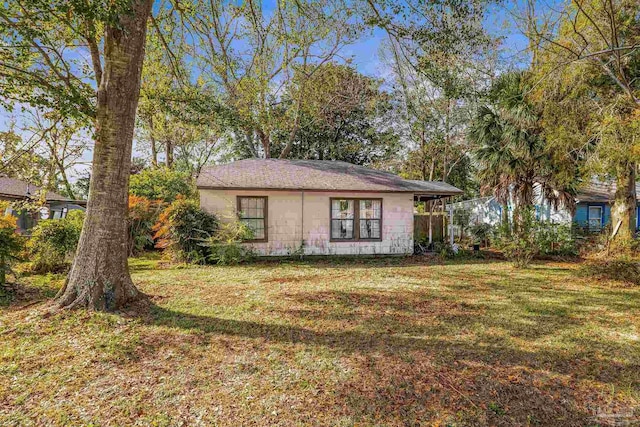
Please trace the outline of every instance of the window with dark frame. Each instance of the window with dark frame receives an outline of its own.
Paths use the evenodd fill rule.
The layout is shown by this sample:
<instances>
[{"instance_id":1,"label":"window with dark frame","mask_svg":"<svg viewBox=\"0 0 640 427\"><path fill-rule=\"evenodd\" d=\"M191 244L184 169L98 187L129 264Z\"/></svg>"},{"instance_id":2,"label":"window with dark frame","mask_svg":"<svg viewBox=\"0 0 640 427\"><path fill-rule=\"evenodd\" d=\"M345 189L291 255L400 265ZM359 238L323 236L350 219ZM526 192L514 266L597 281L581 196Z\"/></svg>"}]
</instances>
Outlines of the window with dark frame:
<instances>
[{"instance_id":1,"label":"window with dark frame","mask_svg":"<svg viewBox=\"0 0 640 427\"><path fill-rule=\"evenodd\" d=\"M382 199L331 199L331 240L372 241L381 240L382 218Z\"/></svg>"},{"instance_id":2,"label":"window with dark frame","mask_svg":"<svg viewBox=\"0 0 640 427\"><path fill-rule=\"evenodd\" d=\"M252 238L247 241L267 241L267 197L261 196L238 196L238 213L240 221L252 232Z\"/></svg>"},{"instance_id":3,"label":"window with dark frame","mask_svg":"<svg viewBox=\"0 0 640 427\"><path fill-rule=\"evenodd\" d=\"M369 200L359 200L359 239L381 239L381 209L382 201L378 199L373 199Z\"/></svg>"}]
</instances>

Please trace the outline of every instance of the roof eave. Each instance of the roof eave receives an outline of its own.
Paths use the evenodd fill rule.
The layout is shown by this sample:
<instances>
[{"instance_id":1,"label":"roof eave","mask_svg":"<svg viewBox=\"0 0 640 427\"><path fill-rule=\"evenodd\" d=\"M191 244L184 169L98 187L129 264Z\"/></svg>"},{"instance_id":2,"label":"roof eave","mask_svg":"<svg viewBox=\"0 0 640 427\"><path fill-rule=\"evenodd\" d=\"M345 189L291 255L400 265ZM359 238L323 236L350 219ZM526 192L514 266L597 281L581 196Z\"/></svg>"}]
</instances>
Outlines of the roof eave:
<instances>
[{"instance_id":1,"label":"roof eave","mask_svg":"<svg viewBox=\"0 0 640 427\"><path fill-rule=\"evenodd\" d=\"M407 189L396 189L376 190L368 189L334 189L312 188L289 188L249 187L219 186L201 185L197 185L197 190L225 190L248 191L285 191L298 192L302 191L311 192L349 192L372 193L404 193L418 195L429 195L450 196L463 194L463 191L459 190L455 191L436 191Z\"/></svg>"}]
</instances>

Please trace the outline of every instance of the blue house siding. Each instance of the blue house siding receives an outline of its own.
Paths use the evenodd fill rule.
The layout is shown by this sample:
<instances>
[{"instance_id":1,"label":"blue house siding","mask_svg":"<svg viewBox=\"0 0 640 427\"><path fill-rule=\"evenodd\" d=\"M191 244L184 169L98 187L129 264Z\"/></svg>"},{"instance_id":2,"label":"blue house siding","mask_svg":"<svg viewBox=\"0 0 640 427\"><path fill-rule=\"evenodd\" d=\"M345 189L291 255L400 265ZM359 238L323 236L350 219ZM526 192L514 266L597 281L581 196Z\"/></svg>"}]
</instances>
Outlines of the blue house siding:
<instances>
[{"instance_id":1,"label":"blue house siding","mask_svg":"<svg viewBox=\"0 0 640 427\"><path fill-rule=\"evenodd\" d=\"M588 206L584 204L578 204L573 218L573 222L577 223L577 224L586 226L588 222Z\"/></svg>"},{"instance_id":2,"label":"blue house siding","mask_svg":"<svg viewBox=\"0 0 640 427\"><path fill-rule=\"evenodd\" d=\"M600 226L603 227L609 224L611 219L611 206L607 203L588 203L580 203L576 206L576 210L573 218L573 222L583 227L587 227L591 218L589 216L589 207L602 207L602 213L600 221ZM640 231L640 202L637 207L636 218L636 228Z\"/></svg>"}]
</instances>

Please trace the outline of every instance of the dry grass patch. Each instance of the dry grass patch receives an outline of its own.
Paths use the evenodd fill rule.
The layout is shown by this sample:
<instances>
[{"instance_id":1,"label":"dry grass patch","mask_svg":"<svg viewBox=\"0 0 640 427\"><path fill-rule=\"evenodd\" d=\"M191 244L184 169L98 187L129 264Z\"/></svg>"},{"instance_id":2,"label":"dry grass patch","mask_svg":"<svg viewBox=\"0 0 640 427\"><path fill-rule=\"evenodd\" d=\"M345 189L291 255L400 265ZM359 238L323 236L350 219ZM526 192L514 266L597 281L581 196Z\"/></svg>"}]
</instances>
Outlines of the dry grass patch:
<instances>
[{"instance_id":1,"label":"dry grass patch","mask_svg":"<svg viewBox=\"0 0 640 427\"><path fill-rule=\"evenodd\" d=\"M169 425L400 425L613 425L640 421L640 289L608 282L592 282L577 274L579 268L569 263L539 263L526 270L514 270L509 264L494 260L440 264L415 257L365 260L332 259L304 262L264 262L246 266L158 268L158 260L132 260L133 279L153 300L121 314L74 312L42 318L38 305L22 309L24 301L0 308L0 425ZM61 277L29 277L28 286L49 297L61 283Z\"/></svg>"}]
</instances>

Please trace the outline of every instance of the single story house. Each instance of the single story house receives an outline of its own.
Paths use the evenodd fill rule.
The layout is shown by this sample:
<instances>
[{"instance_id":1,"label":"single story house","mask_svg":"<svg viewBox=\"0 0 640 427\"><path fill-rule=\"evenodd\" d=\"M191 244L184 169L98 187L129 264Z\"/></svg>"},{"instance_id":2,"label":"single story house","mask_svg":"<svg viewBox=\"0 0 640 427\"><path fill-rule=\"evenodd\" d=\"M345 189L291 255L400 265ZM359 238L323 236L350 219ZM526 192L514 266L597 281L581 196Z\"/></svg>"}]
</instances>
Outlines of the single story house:
<instances>
[{"instance_id":1,"label":"single story house","mask_svg":"<svg viewBox=\"0 0 640 427\"><path fill-rule=\"evenodd\" d=\"M598 231L604 228L610 221L610 213L616 188L615 183L594 180L579 190L576 196L576 208L574 214L563 208L556 209L547 202L538 197L538 201L535 205L536 219L561 224L573 223L590 231ZM465 211L469 213L469 225L485 223L495 226L501 222L503 207L492 197L483 197L475 199L458 202L451 204L454 211ZM637 229L640 230L640 184L637 184L636 189L638 200L636 219ZM508 205L509 216L512 212L512 206Z\"/></svg>"},{"instance_id":2,"label":"single story house","mask_svg":"<svg viewBox=\"0 0 640 427\"><path fill-rule=\"evenodd\" d=\"M86 207L86 201L82 200L73 200L53 192L47 192L45 196L45 203L39 212L31 212L10 207L7 212L17 217L18 232L22 233L26 232L34 226L41 219L55 219L64 218L70 210L84 210ZM4 176L0 176L0 199L11 202L28 201L37 201L40 196L40 188L29 183L21 180Z\"/></svg>"},{"instance_id":3,"label":"single story house","mask_svg":"<svg viewBox=\"0 0 640 427\"><path fill-rule=\"evenodd\" d=\"M459 195L462 191L446 183L406 180L394 174L338 161L259 159L246 159L223 165L205 167L197 180L201 207L224 221L239 219L253 231L253 240L246 242L261 256L280 256L300 253L307 255L343 255L412 254L414 246L414 205L416 201L434 199Z\"/></svg>"}]
</instances>

